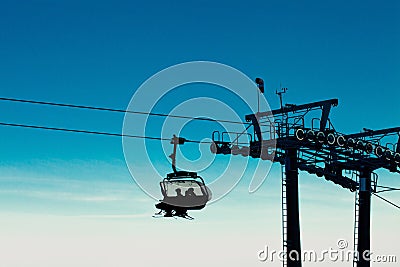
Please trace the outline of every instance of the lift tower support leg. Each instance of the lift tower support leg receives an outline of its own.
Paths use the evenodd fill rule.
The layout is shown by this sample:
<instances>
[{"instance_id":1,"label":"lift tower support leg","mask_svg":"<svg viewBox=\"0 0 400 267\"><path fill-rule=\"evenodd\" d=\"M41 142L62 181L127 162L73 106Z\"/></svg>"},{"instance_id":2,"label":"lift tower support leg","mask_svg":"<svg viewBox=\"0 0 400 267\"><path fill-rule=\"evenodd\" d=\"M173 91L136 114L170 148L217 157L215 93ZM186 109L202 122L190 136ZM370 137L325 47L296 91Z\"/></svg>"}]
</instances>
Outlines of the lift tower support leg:
<instances>
[{"instance_id":1,"label":"lift tower support leg","mask_svg":"<svg viewBox=\"0 0 400 267\"><path fill-rule=\"evenodd\" d=\"M286 150L286 154L287 152L285 166L286 178L286 192L287 214L287 260L287 267L302 267L301 252L300 232L299 211L299 198L298 183L297 148L290 148Z\"/></svg>"},{"instance_id":2,"label":"lift tower support leg","mask_svg":"<svg viewBox=\"0 0 400 267\"><path fill-rule=\"evenodd\" d=\"M357 267L370 267L370 229L371 207L371 171L367 170L362 170L360 173L359 204L359 208L358 231L358 243L357 252L358 254Z\"/></svg>"}]
</instances>

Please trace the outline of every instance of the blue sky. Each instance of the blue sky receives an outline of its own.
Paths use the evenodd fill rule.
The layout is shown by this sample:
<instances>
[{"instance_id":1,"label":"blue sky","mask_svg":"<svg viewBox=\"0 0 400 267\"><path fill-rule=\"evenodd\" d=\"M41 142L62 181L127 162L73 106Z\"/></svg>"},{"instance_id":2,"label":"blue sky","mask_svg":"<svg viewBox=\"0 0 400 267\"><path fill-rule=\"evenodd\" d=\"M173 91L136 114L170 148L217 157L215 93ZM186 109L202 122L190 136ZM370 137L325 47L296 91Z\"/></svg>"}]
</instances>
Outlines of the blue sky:
<instances>
[{"instance_id":1,"label":"blue sky","mask_svg":"<svg viewBox=\"0 0 400 267\"><path fill-rule=\"evenodd\" d=\"M371 129L399 126L400 42L400 4L396 1L227 1L180 1L136 3L129 1L0 1L0 96L126 109L137 88L151 76L167 67L188 61L203 60L219 62L236 68L251 78L263 77L266 84L266 98L272 108L278 108L278 98L273 94L280 84L289 88L285 100L291 104L339 97L339 106L332 110L332 119L339 132L359 132L364 126ZM264 264L257 261L256 252L267 244L281 249L279 167L275 166L259 191L251 195L247 194L248 177L226 198L195 214L196 222L151 220L154 201L146 196L132 180L125 163L120 138L1 127L0 132L0 217L0 251L8 251L1 258L6 266L94 266L127 265L155 266L173 252L172 248L165 249L166 240L173 240L176 232L194 230L193 235L199 242L192 246L208 255L204 262L217 262L231 266L256 266ZM353 195L334 185L301 173L301 201L303 244L308 249L333 246L339 237L352 238ZM5 103L0 103L0 121L118 132L122 131L123 115ZM399 237L396 226L400 220L396 210L374 198L373 217L373 243L376 249L389 253L398 253L392 245ZM196 85L188 88L177 101L214 93L213 87ZM194 139L210 137L215 125L200 124L195 132L185 128L185 137ZM400 185L395 175L381 171L381 183ZM167 113L174 107L175 101L163 101L157 107L157 111ZM189 157L200 157L197 148L185 147ZM247 110L241 107L236 107L242 119ZM21 250L27 255L24 260L17 256ZM391 200L400 200L397 195L387 195ZM215 164L227 161L217 157ZM161 254L160 259L153 255L154 250ZM224 114L217 114L216 118L224 118Z\"/></svg>"}]
</instances>

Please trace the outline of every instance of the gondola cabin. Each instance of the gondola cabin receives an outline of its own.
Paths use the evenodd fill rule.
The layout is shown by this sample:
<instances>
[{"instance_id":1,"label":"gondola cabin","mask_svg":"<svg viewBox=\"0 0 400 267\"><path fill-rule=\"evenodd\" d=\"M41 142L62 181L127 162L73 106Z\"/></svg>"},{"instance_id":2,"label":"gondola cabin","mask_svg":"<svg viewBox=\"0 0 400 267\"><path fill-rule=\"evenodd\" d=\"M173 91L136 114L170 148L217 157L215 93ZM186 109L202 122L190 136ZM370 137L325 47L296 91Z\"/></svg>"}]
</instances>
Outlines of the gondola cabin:
<instances>
[{"instance_id":1,"label":"gondola cabin","mask_svg":"<svg viewBox=\"0 0 400 267\"><path fill-rule=\"evenodd\" d=\"M178 215L185 215L188 210L199 210L203 209L211 198L211 192L207 186L206 186L202 177L198 176L196 172L191 172L179 171L177 172L169 173L160 184L161 191L163 198L156 206L158 208L165 211L167 216Z\"/></svg>"},{"instance_id":2,"label":"gondola cabin","mask_svg":"<svg viewBox=\"0 0 400 267\"><path fill-rule=\"evenodd\" d=\"M161 191L163 198L162 202L166 203L170 205L184 208L188 210L197 210L202 209L211 198L211 192L205 184L203 179L194 172L188 172L180 171L176 173L172 173L168 174L166 178L160 183Z\"/></svg>"},{"instance_id":3,"label":"gondola cabin","mask_svg":"<svg viewBox=\"0 0 400 267\"><path fill-rule=\"evenodd\" d=\"M177 145L185 144L186 139L178 137L174 135L170 143L174 145L173 152L170 156L172 160L172 166L173 172L168 174L160 183L161 191L163 198L159 203L155 205L161 211L155 215L161 215L164 213L163 217L172 217L177 216L189 219L194 219L187 214L187 210L199 210L203 209L211 198L211 190L206 186L202 177L198 176L196 172L178 171L176 167L176 155Z\"/></svg>"}]
</instances>

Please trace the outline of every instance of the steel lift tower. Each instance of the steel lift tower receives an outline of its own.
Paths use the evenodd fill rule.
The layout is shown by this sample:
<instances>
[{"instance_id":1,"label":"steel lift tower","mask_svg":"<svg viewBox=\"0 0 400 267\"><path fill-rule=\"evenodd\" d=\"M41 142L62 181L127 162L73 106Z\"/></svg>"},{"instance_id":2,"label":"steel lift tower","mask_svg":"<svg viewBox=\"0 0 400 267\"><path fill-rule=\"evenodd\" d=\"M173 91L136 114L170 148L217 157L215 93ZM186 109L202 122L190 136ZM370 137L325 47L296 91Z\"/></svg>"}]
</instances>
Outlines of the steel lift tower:
<instances>
[{"instance_id":1,"label":"steel lift tower","mask_svg":"<svg viewBox=\"0 0 400 267\"><path fill-rule=\"evenodd\" d=\"M253 131L245 134L249 135L249 147L239 143L237 136L244 133L216 132L212 134L213 142L211 149L216 154L229 154L247 156L282 164L282 205L283 247L286 257L283 265L289 267L302 267L301 250L301 241L299 215L299 171L304 171L325 179L339 185L344 188L356 193L356 203L354 233L354 243L357 254L352 265L359 267L369 267L370 235L371 195L377 193L378 175L373 171L382 168L399 174L400 156L399 138L396 145L381 145L382 138L391 135L399 136L400 128L396 128L374 131L369 130L359 133L346 135L336 131L329 117L331 109L339 104L337 98L299 105L283 105L278 109L266 112L246 115L245 119L249 124L247 131L252 127ZM277 93L281 97L286 90ZM319 117L314 116L316 112L320 113ZM349 177L344 175L353 174Z\"/></svg>"}]
</instances>

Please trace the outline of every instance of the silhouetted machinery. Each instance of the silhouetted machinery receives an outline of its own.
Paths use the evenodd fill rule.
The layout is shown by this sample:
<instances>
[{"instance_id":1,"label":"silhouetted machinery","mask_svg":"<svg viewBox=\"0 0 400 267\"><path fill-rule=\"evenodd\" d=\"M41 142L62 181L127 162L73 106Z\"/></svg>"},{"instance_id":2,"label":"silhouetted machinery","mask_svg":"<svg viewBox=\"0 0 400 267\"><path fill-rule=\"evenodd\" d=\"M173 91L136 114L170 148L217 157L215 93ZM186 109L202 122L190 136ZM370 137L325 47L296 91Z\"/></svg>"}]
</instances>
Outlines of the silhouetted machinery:
<instances>
[{"instance_id":1,"label":"silhouetted machinery","mask_svg":"<svg viewBox=\"0 0 400 267\"><path fill-rule=\"evenodd\" d=\"M225 155L229 154L262 159L280 163L282 167L282 206L283 248L286 258L283 265L289 267L301 267L302 259L288 256L293 255L301 255L298 182L298 171L304 171L326 179L344 188L356 193L355 200L354 249L359 254L354 259L353 265L360 267L369 267L371 260L362 256L370 251L370 220L371 198L372 194L397 207L396 205L376 194L397 189L378 185L378 176L374 171L383 168L395 173L400 173L400 127L374 131L365 129L360 133L346 135L336 131L329 118L331 108L338 105L338 99L333 99L298 105L288 104L282 105L282 94L286 92L286 87L280 92L276 92L280 98L281 108L274 110L244 116L249 125L246 130L253 128L253 132L232 133L215 131L212 135L213 143L210 148L212 153ZM238 135L248 134L248 145L238 142ZM396 138L394 143L383 144L383 138L392 136ZM320 111L321 115L317 117L310 117L311 111ZM259 78L255 81L259 86Z\"/></svg>"},{"instance_id":2,"label":"silhouetted machinery","mask_svg":"<svg viewBox=\"0 0 400 267\"><path fill-rule=\"evenodd\" d=\"M204 180L196 172L178 171L176 168L176 155L177 145L181 145L185 143L185 139L174 135L170 143L174 145L173 152L170 156L172 160L172 166L173 172L168 174L160 183L161 191L163 198L156 206L161 211L155 215L162 215L165 217L172 217L177 216L189 219L194 219L186 213L189 210L199 210L203 209L211 198L211 191L205 184Z\"/></svg>"}]
</instances>

